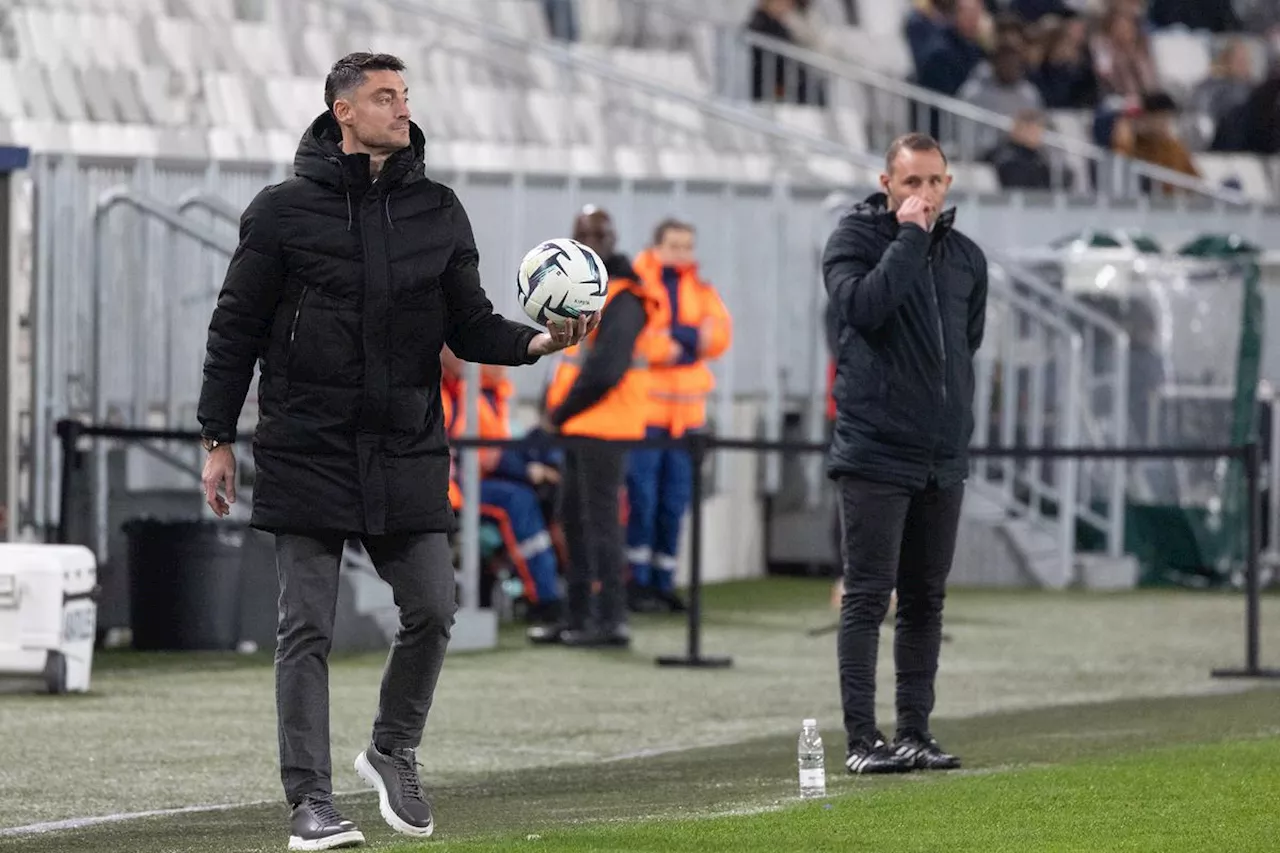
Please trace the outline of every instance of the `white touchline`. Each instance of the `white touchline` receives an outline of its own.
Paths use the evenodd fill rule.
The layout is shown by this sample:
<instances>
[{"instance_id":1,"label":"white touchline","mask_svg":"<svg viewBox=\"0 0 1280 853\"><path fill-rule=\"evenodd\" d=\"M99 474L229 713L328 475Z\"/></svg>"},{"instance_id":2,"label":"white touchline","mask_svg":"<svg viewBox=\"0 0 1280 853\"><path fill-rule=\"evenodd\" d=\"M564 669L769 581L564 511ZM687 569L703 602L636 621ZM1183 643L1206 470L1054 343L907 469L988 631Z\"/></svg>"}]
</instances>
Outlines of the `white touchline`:
<instances>
[{"instance_id":1,"label":"white touchline","mask_svg":"<svg viewBox=\"0 0 1280 853\"><path fill-rule=\"evenodd\" d=\"M0 828L0 837L9 837L31 835L80 829L94 826L149 818L191 814L219 812L251 807L271 805L283 801L275 800L259 800L246 802L206 805L198 805L79 818L30 824L16 827ZM368 793L368 788L335 793L336 798Z\"/></svg>"}]
</instances>

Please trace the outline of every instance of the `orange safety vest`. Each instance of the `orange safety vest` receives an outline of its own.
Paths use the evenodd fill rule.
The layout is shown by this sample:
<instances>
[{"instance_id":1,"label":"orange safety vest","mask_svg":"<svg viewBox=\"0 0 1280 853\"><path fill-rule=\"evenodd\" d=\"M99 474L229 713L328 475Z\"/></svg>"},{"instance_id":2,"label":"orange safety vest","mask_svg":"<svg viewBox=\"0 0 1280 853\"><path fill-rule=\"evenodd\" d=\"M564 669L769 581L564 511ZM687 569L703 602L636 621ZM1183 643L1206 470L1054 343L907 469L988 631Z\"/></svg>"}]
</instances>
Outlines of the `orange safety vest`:
<instances>
[{"instance_id":1,"label":"orange safety vest","mask_svg":"<svg viewBox=\"0 0 1280 853\"><path fill-rule=\"evenodd\" d=\"M482 393L478 401L479 438L507 439L511 437L508 418L509 402L514 392L511 382L504 378L494 381L482 378L482 388L494 391L492 401L489 394ZM442 402L447 433L450 438L462 437L465 432L465 415L466 385L464 381L445 378L442 382ZM501 459L502 448L482 448L480 452L480 465L482 475L493 470ZM462 508L462 493L457 478L456 465L451 464L451 474L449 492L450 502L456 512Z\"/></svg>"},{"instance_id":2,"label":"orange safety vest","mask_svg":"<svg viewBox=\"0 0 1280 853\"><path fill-rule=\"evenodd\" d=\"M663 313L659 290L646 283L623 278L610 279L606 305L619 294L630 290L642 299L648 320L633 349L632 366L614 388L594 406L567 421L560 429L563 434L618 440L644 438L649 400L650 364L669 363L677 353L677 347L665 330L670 323ZM597 332L593 332L586 342L564 350L546 395L547 410L552 411L564 401L578 376L587 353L595 341Z\"/></svg>"},{"instance_id":3,"label":"orange safety vest","mask_svg":"<svg viewBox=\"0 0 1280 853\"><path fill-rule=\"evenodd\" d=\"M445 429L447 438L456 438L463 434L465 417L464 392L464 382L446 377L441 381L441 397ZM462 509L462 494L457 479L456 466L451 453L449 491L449 502L456 513Z\"/></svg>"},{"instance_id":4,"label":"orange safety vest","mask_svg":"<svg viewBox=\"0 0 1280 853\"><path fill-rule=\"evenodd\" d=\"M662 278L662 264L653 250L647 250L635 258L634 269L643 281L657 290L670 323L695 327L700 330L700 353L696 362L687 365L669 364L651 369L649 425L666 429L674 438L683 435L686 430L702 427L706 421L706 400L715 385L715 378L706 361L719 358L731 346L732 326L730 315L714 288L699 278L696 263L681 269L678 285L678 317L671 317L670 299Z\"/></svg>"}]
</instances>

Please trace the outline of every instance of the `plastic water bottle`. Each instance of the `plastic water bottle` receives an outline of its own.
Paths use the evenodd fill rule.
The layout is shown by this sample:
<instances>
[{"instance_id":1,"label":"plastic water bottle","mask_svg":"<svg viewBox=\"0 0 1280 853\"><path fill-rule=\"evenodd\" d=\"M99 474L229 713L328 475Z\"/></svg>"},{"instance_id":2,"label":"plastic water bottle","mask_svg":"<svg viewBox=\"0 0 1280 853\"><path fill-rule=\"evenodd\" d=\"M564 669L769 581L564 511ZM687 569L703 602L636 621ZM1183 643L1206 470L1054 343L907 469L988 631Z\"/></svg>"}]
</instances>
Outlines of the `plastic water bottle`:
<instances>
[{"instance_id":1,"label":"plastic water bottle","mask_svg":"<svg viewBox=\"0 0 1280 853\"><path fill-rule=\"evenodd\" d=\"M800 792L802 798L814 798L826 796L824 752L823 744L815 719L805 719L798 743L798 757Z\"/></svg>"}]
</instances>

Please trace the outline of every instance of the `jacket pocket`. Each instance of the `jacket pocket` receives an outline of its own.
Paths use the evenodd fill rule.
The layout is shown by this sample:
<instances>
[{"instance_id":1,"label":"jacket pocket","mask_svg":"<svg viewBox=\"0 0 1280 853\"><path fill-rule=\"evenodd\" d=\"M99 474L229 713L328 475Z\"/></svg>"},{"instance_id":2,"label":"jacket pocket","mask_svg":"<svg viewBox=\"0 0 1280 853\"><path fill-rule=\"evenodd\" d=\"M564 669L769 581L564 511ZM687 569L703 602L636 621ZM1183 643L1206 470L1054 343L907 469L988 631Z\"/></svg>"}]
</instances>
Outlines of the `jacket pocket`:
<instances>
[{"instance_id":1,"label":"jacket pocket","mask_svg":"<svg viewBox=\"0 0 1280 853\"><path fill-rule=\"evenodd\" d=\"M306 302L311 288L304 286L301 291L291 319L286 340L285 369L284 369L286 403L291 396L291 389L294 373L294 366L297 338Z\"/></svg>"}]
</instances>

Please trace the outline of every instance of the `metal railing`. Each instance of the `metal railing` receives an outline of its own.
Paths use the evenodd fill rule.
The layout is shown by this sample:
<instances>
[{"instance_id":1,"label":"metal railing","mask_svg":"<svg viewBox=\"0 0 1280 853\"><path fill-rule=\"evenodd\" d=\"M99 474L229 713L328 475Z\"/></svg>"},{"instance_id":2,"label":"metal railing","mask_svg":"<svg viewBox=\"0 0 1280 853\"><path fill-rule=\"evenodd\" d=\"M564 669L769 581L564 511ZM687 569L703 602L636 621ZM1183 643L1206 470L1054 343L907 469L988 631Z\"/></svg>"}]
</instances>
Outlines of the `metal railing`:
<instances>
[{"instance_id":1,"label":"metal railing","mask_svg":"<svg viewBox=\"0 0 1280 853\"><path fill-rule=\"evenodd\" d=\"M377 0L384 6L408 14L429 15L435 23L483 39L494 47L552 60L566 77L559 90L565 99L565 116L573 116L575 99L581 96L573 73L583 73L614 88L605 92L607 99L617 90L691 108L704 116L756 134L774 143L776 151L793 151L797 148L809 154L827 156L864 168L877 168L879 159L863 151L853 150L825 136L782 125L747 108L680 89L654 80L650 77L621 70L613 63L555 42L529 38L457 11L434 0ZM356 0L310 0L320 5L356 14L367 4Z\"/></svg>"},{"instance_id":2,"label":"metal railing","mask_svg":"<svg viewBox=\"0 0 1280 853\"><path fill-rule=\"evenodd\" d=\"M1000 253L989 253L989 259L1011 289L1068 322L1081 336L1083 378L1078 413L1081 445L1103 448L1122 448L1128 445L1131 344L1129 333L1111 318L1058 289L1037 274ZM1127 468L1120 458L1094 457L1082 461L1078 512L1082 520L1106 535L1108 556L1121 556L1124 539L1124 509L1127 486ZM1105 516L1094 507L1101 502L1107 507Z\"/></svg>"},{"instance_id":3,"label":"metal railing","mask_svg":"<svg viewBox=\"0 0 1280 853\"><path fill-rule=\"evenodd\" d=\"M1081 334L1063 317L1018 292L1002 268L992 264L989 273L990 282L986 337L975 358L974 447L1057 445L1079 447L1081 402L1084 383L1083 342ZM1076 519L1082 513L1078 498L1081 459L1072 458L1056 460L1005 458L996 463L980 461L973 464L970 487L999 503L1005 511L1023 517L1043 534L1055 536L1056 569L1037 578L1048 587L1061 589L1072 580L1075 549Z\"/></svg>"},{"instance_id":4,"label":"metal railing","mask_svg":"<svg viewBox=\"0 0 1280 853\"><path fill-rule=\"evenodd\" d=\"M106 253L105 228L110 212L119 207L128 207L150 220L162 223L170 230L229 258L235 251L235 244L207 232L173 209L153 199L137 194L129 186L112 188L102 194L96 202L93 214L91 268L93 277L92 348L93 357L92 412L96 423L111 423L104 371L112 361L105 347L104 325L109 293L105 282L109 271ZM94 446L94 545L100 561L108 559L108 493L106 449L99 444ZM135 394L132 403L131 420L135 425L144 422L140 395ZM145 336L133 335L134 362L145 357ZM172 354L172 344L166 346L166 353Z\"/></svg>"},{"instance_id":5,"label":"metal railing","mask_svg":"<svg viewBox=\"0 0 1280 853\"><path fill-rule=\"evenodd\" d=\"M856 112L862 120L867 148L882 151L894 137L912 130L933 130L947 144L952 158L961 161L980 160L988 147L1013 128L1014 118L924 88L845 59L818 52L745 29L742 23L731 24L707 14L693 5L680 5L668 0L618 0L642 16L663 15L686 23L686 29L710 32L712 72L718 94L736 100L795 103L808 102ZM1137 196L1147 183L1162 184L1220 202L1244 205L1252 204L1244 195L1179 172L1119 155L1079 138L1049 130L1043 140L1055 189L1063 189L1068 166L1084 167L1085 174L1074 174L1074 189L1093 185L1100 194L1115 198ZM754 80L753 62L758 61L761 80ZM757 82L762 92L752 92Z\"/></svg>"}]
</instances>

